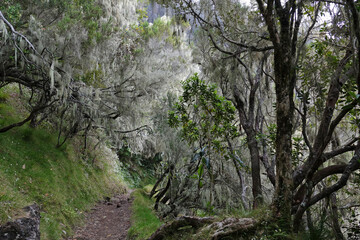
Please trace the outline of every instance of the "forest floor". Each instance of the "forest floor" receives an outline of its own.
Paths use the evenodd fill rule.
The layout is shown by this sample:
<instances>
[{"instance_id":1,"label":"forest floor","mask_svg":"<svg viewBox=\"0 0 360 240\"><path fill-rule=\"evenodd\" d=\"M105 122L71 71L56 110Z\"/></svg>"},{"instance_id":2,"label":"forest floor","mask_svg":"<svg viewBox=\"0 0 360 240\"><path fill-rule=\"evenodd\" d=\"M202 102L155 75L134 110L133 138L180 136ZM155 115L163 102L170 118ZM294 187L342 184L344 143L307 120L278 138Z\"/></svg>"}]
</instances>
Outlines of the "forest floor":
<instances>
[{"instance_id":1,"label":"forest floor","mask_svg":"<svg viewBox=\"0 0 360 240\"><path fill-rule=\"evenodd\" d=\"M97 204L85 217L85 225L75 230L74 236L67 240L125 240L127 236L128 229L130 228L131 222L131 211L132 199L130 196L131 192L110 198L109 198Z\"/></svg>"}]
</instances>

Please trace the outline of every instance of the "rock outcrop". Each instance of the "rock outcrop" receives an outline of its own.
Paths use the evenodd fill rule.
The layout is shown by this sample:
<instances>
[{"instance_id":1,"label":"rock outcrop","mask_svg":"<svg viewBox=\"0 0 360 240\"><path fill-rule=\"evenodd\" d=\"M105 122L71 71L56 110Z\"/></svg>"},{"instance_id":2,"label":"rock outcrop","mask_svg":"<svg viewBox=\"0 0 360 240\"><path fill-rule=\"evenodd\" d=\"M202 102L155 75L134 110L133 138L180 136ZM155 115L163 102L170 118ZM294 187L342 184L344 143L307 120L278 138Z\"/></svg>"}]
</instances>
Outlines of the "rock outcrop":
<instances>
[{"instance_id":1,"label":"rock outcrop","mask_svg":"<svg viewBox=\"0 0 360 240\"><path fill-rule=\"evenodd\" d=\"M20 217L13 221L7 223L3 226L0 226L0 240L40 240L40 229L39 231L40 223L40 215L39 206L35 204L23 208L24 214Z\"/></svg>"}]
</instances>

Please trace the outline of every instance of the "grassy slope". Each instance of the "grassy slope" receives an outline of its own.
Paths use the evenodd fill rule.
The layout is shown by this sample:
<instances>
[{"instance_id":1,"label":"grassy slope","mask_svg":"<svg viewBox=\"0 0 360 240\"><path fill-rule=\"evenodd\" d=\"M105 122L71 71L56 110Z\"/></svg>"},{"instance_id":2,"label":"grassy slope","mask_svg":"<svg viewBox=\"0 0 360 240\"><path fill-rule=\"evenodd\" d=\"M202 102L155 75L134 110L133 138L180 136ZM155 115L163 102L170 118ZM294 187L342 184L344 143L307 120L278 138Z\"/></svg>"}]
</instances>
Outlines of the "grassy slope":
<instances>
[{"instance_id":1,"label":"grassy slope","mask_svg":"<svg viewBox=\"0 0 360 240\"><path fill-rule=\"evenodd\" d=\"M111 172L105 161L100 159L102 169L92 166L78 157L72 144L70 143L59 149L55 148L56 136L44 127L33 129L26 125L0 134L0 224L16 216L20 208L35 202L41 206L41 227L42 239L60 239L65 235L71 234L71 227L81 219L80 214L105 195L110 195L114 191L120 191L124 189L115 174ZM13 90L9 89L0 91L0 127L17 120L18 116L24 114L17 106L17 97Z\"/></svg>"},{"instance_id":2,"label":"grassy slope","mask_svg":"<svg viewBox=\"0 0 360 240\"><path fill-rule=\"evenodd\" d=\"M146 239L151 236L151 234L155 232L157 228L163 224L157 217L153 210L154 203L152 199L149 199L146 193L146 187L143 189L139 189L133 192L132 195L134 198L132 209L133 213L132 218L132 225L129 230L128 235L129 239L134 239L139 240Z\"/></svg>"}]
</instances>

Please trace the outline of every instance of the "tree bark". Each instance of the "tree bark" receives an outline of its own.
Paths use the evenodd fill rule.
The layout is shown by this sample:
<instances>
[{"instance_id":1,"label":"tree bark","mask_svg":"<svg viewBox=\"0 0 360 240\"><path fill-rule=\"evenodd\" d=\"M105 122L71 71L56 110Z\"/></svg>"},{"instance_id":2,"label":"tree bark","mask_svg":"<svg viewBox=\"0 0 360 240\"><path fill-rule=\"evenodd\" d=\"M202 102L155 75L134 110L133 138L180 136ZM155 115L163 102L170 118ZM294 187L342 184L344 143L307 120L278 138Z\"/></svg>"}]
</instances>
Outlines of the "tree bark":
<instances>
[{"instance_id":1,"label":"tree bark","mask_svg":"<svg viewBox=\"0 0 360 240\"><path fill-rule=\"evenodd\" d=\"M252 191L254 200L253 203L253 208L257 208L263 201L261 186L260 167L260 157L259 148L256 137L256 132L254 128L254 124L246 113L244 104L240 96L240 92L236 86L234 86L233 92L237 109L239 114L240 122L246 134L247 138L247 143L251 158L251 164L252 186ZM249 108L249 112L252 110Z\"/></svg>"},{"instance_id":2,"label":"tree bark","mask_svg":"<svg viewBox=\"0 0 360 240\"><path fill-rule=\"evenodd\" d=\"M330 207L331 215L332 227L337 240L345 240L345 239L342 233L340 225L338 219L339 219L338 214L337 201L336 194L334 193L330 195Z\"/></svg>"},{"instance_id":3,"label":"tree bark","mask_svg":"<svg viewBox=\"0 0 360 240\"><path fill-rule=\"evenodd\" d=\"M276 106L277 125L276 140L275 142L276 146L276 179L274 209L274 215L279 221L279 226L286 231L291 229L291 217L292 187L292 182L291 171L292 167L291 162L292 154L291 156L292 148L292 130L293 126L292 122L294 113L293 95L293 87L290 83L290 75L283 62L289 63L289 56L284 58L282 53L275 50L275 79L277 79L276 90L276 97L277 101Z\"/></svg>"},{"instance_id":4,"label":"tree bark","mask_svg":"<svg viewBox=\"0 0 360 240\"><path fill-rule=\"evenodd\" d=\"M296 77L296 70L297 60L296 56L298 47L297 46L298 34L302 17L302 2L292 1L288 1L285 3L278 1L268 0L266 6L262 0L256 0L260 11L264 19L272 42L274 47L274 65L275 81L276 103L276 119L277 127L275 144L276 152L276 174L275 197L273 205L274 216L277 220L279 227L286 232L291 232L291 214L292 192L292 142L293 121L295 105L293 100Z\"/></svg>"},{"instance_id":5,"label":"tree bark","mask_svg":"<svg viewBox=\"0 0 360 240\"><path fill-rule=\"evenodd\" d=\"M299 230L295 227L298 227L303 215L307 208L313 205L322 199L329 196L333 193L345 186L352 172L360 168L360 161L359 163L360 155L360 145L357 145L354 156L352 158L349 163L346 167L340 178L336 183L331 186L325 188L319 193L313 196L307 196L308 199L305 199L299 206L294 217L293 223L294 221L295 231ZM308 192L312 193L311 190L307 190ZM312 183L312 181L309 182Z\"/></svg>"}]
</instances>

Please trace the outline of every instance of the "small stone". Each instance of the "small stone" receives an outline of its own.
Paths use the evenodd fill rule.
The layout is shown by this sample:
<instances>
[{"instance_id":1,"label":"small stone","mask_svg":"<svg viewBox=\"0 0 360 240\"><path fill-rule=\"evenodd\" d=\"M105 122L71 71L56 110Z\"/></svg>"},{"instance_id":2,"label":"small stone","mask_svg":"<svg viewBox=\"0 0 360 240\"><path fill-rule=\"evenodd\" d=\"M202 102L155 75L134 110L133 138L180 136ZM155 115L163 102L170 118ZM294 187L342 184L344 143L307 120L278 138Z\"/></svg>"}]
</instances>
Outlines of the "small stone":
<instances>
[{"instance_id":1,"label":"small stone","mask_svg":"<svg viewBox=\"0 0 360 240\"><path fill-rule=\"evenodd\" d=\"M118 202L121 200L119 198L115 197L114 197L109 200L112 202Z\"/></svg>"}]
</instances>

